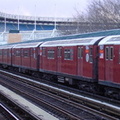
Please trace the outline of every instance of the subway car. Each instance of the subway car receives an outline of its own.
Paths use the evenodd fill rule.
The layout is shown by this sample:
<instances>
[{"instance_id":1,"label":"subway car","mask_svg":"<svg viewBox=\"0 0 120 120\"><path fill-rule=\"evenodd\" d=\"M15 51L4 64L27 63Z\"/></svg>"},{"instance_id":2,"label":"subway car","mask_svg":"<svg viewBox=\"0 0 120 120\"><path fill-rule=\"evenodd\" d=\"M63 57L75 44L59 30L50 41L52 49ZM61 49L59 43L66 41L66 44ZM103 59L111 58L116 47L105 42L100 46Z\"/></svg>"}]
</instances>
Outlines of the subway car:
<instances>
[{"instance_id":1,"label":"subway car","mask_svg":"<svg viewBox=\"0 0 120 120\"><path fill-rule=\"evenodd\" d=\"M33 42L31 43L26 43L18 44L12 48L12 66L19 70L20 72L29 73L33 73L31 74L36 73L33 71L38 71L39 67L39 61L40 63L39 58L39 47L37 47L43 43L41 42Z\"/></svg>"},{"instance_id":2,"label":"subway car","mask_svg":"<svg viewBox=\"0 0 120 120\"><path fill-rule=\"evenodd\" d=\"M105 92L106 94L111 96L113 95L117 97L120 96L120 35L116 35L114 36L110 36L106 37L101 41L100 41L98 45L99 47L99 59L98 61L99 65L98 69L99 73L98 72L99 76L98 78L99 80L99 84L103 86L104 86L105 90Z\"/></svg>"},{"instance_id":3,"label":"subway car","mask_svg":"<svg viewBox=\"0 0 120 120\"><path fill-rule=\"evenodd\" d=\"M67 83L67 82L72 85L77 84L81 88L83 87L87 89L90 87L92 90L92 85L93 87L95 82L96 84L98 81L98 75L97 71L98 67L98 45L99 41L104 37L93 37L89 38L84 38L65 40L54 41L44 42L40 47L42 51L42 55L41 53L40 58L41 61L39 71L42 72L51 74L52 76L57 78L58 81L63 83ZM92 83L91 88L90 85L88 83Z\"/></svg>"},{"instance_id":4,"label":"subway car","mask_svg":"<svg viewBox=\"0 0 120 120\"><path fill-rule=\"evenodd\" d=\"M92 37L84 38L80 38L61 40L42 42L31 42L19 44L1 46L0 49L0 63L4 68L8 68L11 67L20 72L32 74L36 76L44 79L56 81L64 84L75 85L79 87L79 89L100 94L104 94L107 96L114 97L118 99L120 99L120 77L119 73L120 69L120 35L116 35L114 36Z\"/></svg>"}]
</instances>

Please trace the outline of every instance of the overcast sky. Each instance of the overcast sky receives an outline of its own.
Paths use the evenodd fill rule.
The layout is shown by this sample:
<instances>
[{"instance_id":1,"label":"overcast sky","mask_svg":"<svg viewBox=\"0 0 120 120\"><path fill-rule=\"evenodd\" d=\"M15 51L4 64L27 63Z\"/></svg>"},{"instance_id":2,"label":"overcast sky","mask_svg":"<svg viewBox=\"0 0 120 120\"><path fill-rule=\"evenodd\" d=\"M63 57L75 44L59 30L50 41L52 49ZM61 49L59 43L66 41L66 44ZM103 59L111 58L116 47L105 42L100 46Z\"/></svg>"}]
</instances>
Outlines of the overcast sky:
<instances>
[{"instance_id":1,"label":"overcast sky","mask_svg":"<svg viewBox=\"0 0 120 120\"><path fill-rule=\"evenodd\" d=\"M35 16L35 12L36 14L36 16L45 17L72 17L76 14L75 10L76 8L80 11L85 11L87 7L87 6L90 2L92 0L0 0L0 11L3 12L9 13L12 14L18 14L18 13L22 15Z\"/></svg>"}]
</instances>

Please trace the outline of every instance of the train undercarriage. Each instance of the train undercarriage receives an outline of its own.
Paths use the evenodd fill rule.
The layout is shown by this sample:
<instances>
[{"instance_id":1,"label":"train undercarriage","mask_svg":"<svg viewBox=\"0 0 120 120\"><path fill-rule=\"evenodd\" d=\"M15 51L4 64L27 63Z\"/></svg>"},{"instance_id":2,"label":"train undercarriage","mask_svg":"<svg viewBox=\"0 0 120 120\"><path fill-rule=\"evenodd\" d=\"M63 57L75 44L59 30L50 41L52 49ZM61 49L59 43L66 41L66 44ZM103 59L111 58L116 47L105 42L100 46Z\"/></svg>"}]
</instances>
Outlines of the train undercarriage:
<instances>
[{"instance_id":1,"label":"train undercarriage","mask_svg":"<svg viewBox=\"0 0 120 120\"><path fill-rule=\"evenodd\" d=\"M120 100L120 89L118 88L111 87L104 85L98 84L98 82L90 82L81 80L75 79L74 78L63 75L59 75L51 74L48 72L40 72L32 70L16 67L12 67L7 65L1 65L2 68L7 69L13 70L17 72L20 72L26 74L31 75L38 78L48 80L54 82L62 83L63 84L70 85L70 87L73 86L83 91L86 91L91 93L96 94L102 95L107 97Z\"/></svg>"}]
</instances>

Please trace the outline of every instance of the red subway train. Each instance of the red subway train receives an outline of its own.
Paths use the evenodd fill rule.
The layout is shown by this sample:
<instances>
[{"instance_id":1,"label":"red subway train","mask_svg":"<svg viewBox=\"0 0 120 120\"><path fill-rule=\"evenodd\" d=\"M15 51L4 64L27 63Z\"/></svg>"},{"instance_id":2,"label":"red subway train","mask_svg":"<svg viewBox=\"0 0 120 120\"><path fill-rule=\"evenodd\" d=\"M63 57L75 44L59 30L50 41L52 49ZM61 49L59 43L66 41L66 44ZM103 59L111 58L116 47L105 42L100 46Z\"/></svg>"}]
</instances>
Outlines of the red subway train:
<instances>
[{"instance_id":1,"label":"red subway train","mask_svg":"<svg viewBox=\"0 0 120 120\"><path fill-rule=\"evenodd\" d=\"M20 72L28 73L31 74L36 75L42 78L50 80L55 80L64 84L77 85L80 89L100 94L104 94L107 96L113 97L119 99L120 99L120 35L113 35L115 36L99 37L77 38L73 39L59 40L53 41L39 42L31 42L18 44L8 45L4 45L0 47L0 65L5 68L11 68L11 67Z\"/></svg>"}]
</instances>

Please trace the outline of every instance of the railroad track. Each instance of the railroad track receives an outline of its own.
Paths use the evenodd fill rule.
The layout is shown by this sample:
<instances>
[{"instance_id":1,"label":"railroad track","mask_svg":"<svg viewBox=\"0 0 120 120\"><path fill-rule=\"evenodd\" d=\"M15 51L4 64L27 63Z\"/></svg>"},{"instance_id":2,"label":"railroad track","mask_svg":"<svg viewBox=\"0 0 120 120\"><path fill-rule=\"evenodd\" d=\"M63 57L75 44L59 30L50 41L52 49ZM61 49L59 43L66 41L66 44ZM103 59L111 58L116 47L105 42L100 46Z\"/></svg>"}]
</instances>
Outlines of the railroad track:
<instances>
[{"instance_id":1,"label":"railroad track","mask_svg":"<svg viewBox=\"0 0 120 120\"><path fill-rule=\"evenodd\" d=\"M9 99L5 96L1 94L0 95L1 102L0 105L0 109L1 113L0 111L1 114L0 119L3 120L38 120L38 118L37 117L30 114L28 113L30 112L26 111L22 108L20 108L22 107L16 104L14 103L16 102Z\"/></svg>"},{"instance_id":2,"label":"railroad track","mask_svg":"<svg viewBox=\"0 0 120 120\"><path fill-rule=\"evenodd\" d=\"M35 102L39 105L44 107L48 110L55 113L56 115L56 111L60 116L58 117L63 117L67 119L86 120L90 120L88 119L95 120L115 120L119 120L120 116L119 114L120 112L120 107L108 104L107 103L96 100L79 95L75 94L71 92L60 89L49 85L32 80L27 78L16 75L6 72L0 71L2 75L1 74L1 78L4 77L4 82L2 79L1 82L2 84L8 87L13 90L18 92L23 95Z\"/></svg>"},{"instance_id":3,"label":"railroad track","mask_svg":"<svg viewBox=\"0 0 120 120\"><path fill-rule=\"evenodd\" d=\"M12 120L18 120L20 119L16 117L6 106L0 103L0 119L3 120L9 120L7 119Z\"/></svg>"}]
</instances>

